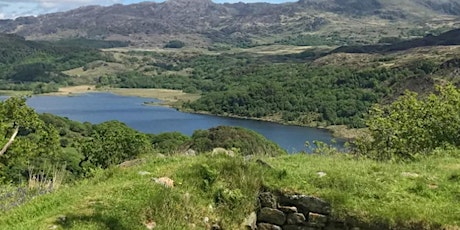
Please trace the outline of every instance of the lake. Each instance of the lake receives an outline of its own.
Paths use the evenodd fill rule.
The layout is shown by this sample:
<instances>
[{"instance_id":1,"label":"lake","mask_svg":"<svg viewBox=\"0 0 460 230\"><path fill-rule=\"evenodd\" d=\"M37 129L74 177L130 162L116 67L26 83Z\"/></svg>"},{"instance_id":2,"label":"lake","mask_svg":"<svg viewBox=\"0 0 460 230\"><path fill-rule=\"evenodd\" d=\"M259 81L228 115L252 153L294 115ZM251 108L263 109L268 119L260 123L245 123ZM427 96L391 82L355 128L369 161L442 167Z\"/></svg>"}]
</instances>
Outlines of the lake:
<instances>
[{"instance_id":1,"label":"lake","mask_svg":"<svg viewBox=\"0 0 460 230\"><path fill-rule=\"evenodd\" d=\"M28 105L34 108L38 113L50 113L69 118L70 119L83 122L99 123L111 120L118 120L125 123L129 126L145 133L150 133L157 134L165 132L172 132L177 131L190 136L195 130L202 129L206 129L220 125L235 126L241 126L255 131L263 135L267 138L275 142L289 152L296 152L305 150L304 142L316 140L330 143L333 138L330 132L320 129L306 127L290 126L268 122L234 118L230 118L207 115L184 113L172 108L157 106L145 105L144 102L159 101L155 99L115 95L108 93L88 93L75 96L34 96L27 101ZM342 145L343 141L338 141L336 145Z\"/></svg>"}]
</instances>

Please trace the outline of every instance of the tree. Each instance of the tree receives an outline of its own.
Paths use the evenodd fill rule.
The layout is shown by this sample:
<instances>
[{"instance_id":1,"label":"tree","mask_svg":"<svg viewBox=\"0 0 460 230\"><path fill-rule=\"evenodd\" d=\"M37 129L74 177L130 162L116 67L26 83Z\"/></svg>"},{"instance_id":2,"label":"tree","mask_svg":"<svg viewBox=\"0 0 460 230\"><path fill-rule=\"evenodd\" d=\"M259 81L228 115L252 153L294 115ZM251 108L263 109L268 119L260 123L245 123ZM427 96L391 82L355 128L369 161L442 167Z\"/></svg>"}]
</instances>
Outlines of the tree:
<instances>
[{"instance_id":1,"label":"tree","mask_svg":"<svg viewBox=\"0 0 460 230\"><path fill-rule=\"evenodd\" d=\"M81 146L81 151L85 157L79 165L84 168L83 163L87 162L85 166L106 168L112 165L119 164L126 160L132 159L140 154L151 151L151 146L146 135L139 132L127 126L123 123L118 121L109 121L94 126L93 132L90 138L84 140Z\"/></svg>"},{"instance_id":2,"label":"tree","mask_svg":"<svg viewBox=\"0 0 460 230\"><path fill-rule=\"evenodd\" d=\"M45 124L34 110L26 105L26 98L22 97L12 97L0 103L0 174L0 180L7 181L19 181L28 175L30 169L37 171L42 171L58 164L59 160L62 156L61 151L58 132L52 127Z\"/></svg>"},{"instance_id":3,"label":"tree","mask_svg":"<svg viewBox=\"0 0 460 230\"><path fill-rule=\"evenodd\" d=\"M0 134L6 138L7 138L7 142L3 143L6 140L2 140L2 149L0 151L0 156L6 153L8 149L14 142L18 134L20 129L27 131L35 130L41 126L42 124L40 120L34 110L26 105L26 99L23 97L12 97L0 103ZM9 138L7 137L10 132Z\"/></svg>"},{"instance_id":4,"label":"tree","mask_svg":"<svg viewBox=\"0 0 460 230\"><path fill-rule=\"evenodd\" d=\"M358 154L369 156L378 160L399 159L412 159L419 154L428 154L436 148L448 146L460 147L460 91L452 85L448 85L443 87L437 87L437 92L431 94L427 97L422 99L418 99L418 94L407 91L405 95L401 97L391 104L387 105L376 105L371 110L367 122L370 134L369 138L362 138L355 141L356 149L355 149Z\"/></svg>"}]
</instances>

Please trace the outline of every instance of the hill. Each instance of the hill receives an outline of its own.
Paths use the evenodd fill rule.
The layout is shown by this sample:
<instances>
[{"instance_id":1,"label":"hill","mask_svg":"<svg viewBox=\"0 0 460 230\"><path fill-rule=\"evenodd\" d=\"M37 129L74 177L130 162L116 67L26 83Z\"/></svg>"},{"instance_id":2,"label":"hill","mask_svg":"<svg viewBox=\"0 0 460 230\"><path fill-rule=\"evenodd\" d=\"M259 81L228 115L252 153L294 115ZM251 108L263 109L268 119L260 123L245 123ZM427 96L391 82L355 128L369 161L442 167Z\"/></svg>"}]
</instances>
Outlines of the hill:
<instances>
[{"instance_id":1,"label":"hill","mask_svg":"<svg viewBox=\"0 0 460 230\"><path fill-rule=\"evenodd\" d=\"M406 41L396 42L392 44L375 45L361 46L348 46L340 47L332 51L332 53L344 52L349 53L381 53L397 51L407 50L419 47L435 46L439 46L460 45L460 29L454 29L441 34L437 36L431 34L422 38L408 40Z\"/></svg>"},{"instance_id":2,"label":"hill","mask_svg":"<svg viewBox=\"0 0 460 230\"><path fill-rule=\"evenodd\" d=\"M300 154L273 158L247 159L239 157L201 155L196 157L166 157L146 156L134 166L126 168L117 167L104 171L95 171L93 178L83 180L73 185L63 185L58 189L48 194L36 197L24 204L2 213L0 217L0 228L5 229L166 229L217 229L210 226L219 226L219 229L246 229L240 225L250 213L257 210L259 192L279 191L317 196L331 204L332 212L328 222L338 221L341 225L338 229L380 229L415 229L419 230L438 229L458 229L460 210L458 203L459 179L458 168L460 164L459 159L454 157L431 158L412 163L394 163L352 159L343 154L331 156L309 155ZM168 177L173 180L174 187L165 187L154 182L154 178ZM13 190L13 200L22 198Z\"/></svg>"},{"instance_id":3,"label":"hill","mask_svg":"<svg viewBox=\"0 0 460 230\"><path fill-rule=\"evenodd\" d=\"M149 2L127 5L116 4L108 7L88 6L69 11L32 17L23 17L12 20L0 20L0 32L16 33L30 39L56 39L80 37L93 39L130 41L139 46L163 45L174 39L180 39L190 46L205 47L215 43L226 43L238 46L250 46L275 42L292 43L300 38L305 45L315 39L330 40L335 44L371 43L385 36L399 36L406 37L423 35L428 31L442 31L459 25L460 3L454 0L439 1L429 0L407 0L401 1L367 0L363 1L349 0L303 0L293 3L276 4L252 3L217 4L209 0L168 0L161 3Z\"/></svg>"}]
</instances>

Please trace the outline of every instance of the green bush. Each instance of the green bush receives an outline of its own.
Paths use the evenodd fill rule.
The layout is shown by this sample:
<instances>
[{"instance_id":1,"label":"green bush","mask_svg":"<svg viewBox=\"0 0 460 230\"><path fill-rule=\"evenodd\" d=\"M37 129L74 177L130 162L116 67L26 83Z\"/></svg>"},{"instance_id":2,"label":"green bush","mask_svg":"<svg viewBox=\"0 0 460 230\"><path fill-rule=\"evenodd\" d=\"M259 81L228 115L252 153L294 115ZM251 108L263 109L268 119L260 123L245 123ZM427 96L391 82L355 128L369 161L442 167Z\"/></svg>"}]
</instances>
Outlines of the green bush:
<instances>
[{"instance_id":1,"label":"green bush","mask_svg":"<svg viewBox=\"0 0 460 230\"><path fill-rule=\"evenodd\" d=\"M181 48L185 46L185 43L179 40L173 40L169 41L164 47L167 48Z\"/></svg>"},{"instance_id":2,"label":"green bush","mask_svg":"<svg viewBox=\"0 0 460 230\"><path fill-rule=\"evenodd\" d=\"M414 159L417 155L421 154L425 155L432 152L435 148L443 148L449 146L460 147L460 91L452 85L448 85L444 87L438 87L436 92L423 99L418 99L418 95L412 92L408 92L391 104L387 105L376 105L371 109L367 123L369 128L370 136L366 138L361 138L355 141L355 149L358 154L369 156L378 160L399 159Z\"/></svg>"}]
</instances>

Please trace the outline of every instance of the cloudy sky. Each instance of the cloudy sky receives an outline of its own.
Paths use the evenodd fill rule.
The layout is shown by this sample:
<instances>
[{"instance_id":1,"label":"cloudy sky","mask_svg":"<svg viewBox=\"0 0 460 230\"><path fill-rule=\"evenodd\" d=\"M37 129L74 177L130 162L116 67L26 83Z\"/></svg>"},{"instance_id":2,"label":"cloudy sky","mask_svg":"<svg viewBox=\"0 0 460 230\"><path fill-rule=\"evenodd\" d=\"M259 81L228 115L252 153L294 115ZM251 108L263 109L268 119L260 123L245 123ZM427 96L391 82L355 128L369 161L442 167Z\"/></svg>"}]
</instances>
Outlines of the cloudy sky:
<instances>
[{"instance_id":1,"label":"cloudy sky","mask_svg":"<svg viewBox=\"0 0 460 230\"><path fill-rule=\"evenodd\" d=\"M135 3L144 1L146 0L0 0L0 19L9 19L18 17L22 16L37 15L41 14L67 10L75 8L86 5L110 5L118 3L127 4ZM262 1L266 2L277 3L289 1L295 1L293 0L214 0L212 1L220 3L225 2L236 2L240 1L245 2L258 2ZM155 0L157 3L163 0Z\"/></svg>"}]
</instances>

